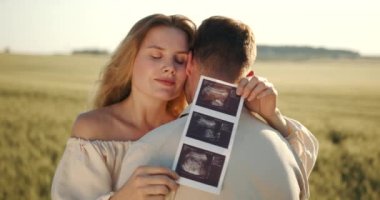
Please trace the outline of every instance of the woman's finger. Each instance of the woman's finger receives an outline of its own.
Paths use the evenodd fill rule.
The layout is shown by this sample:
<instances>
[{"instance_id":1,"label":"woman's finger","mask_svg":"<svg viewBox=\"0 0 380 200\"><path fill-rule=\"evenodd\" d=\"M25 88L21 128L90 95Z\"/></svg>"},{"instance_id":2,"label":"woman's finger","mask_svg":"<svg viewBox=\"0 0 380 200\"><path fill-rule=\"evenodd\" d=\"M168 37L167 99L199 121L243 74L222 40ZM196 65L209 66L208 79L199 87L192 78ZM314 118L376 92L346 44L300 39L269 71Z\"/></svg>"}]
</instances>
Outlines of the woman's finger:
<instances>
[{"instance_id":1,"label":"woman's finger","mask_svg":"<svg viewBox=\"0 0 380 200\"><path fill-rule=\"evenodd\" d=\"M277 95L277 91L273 88L269 87L267 89L260 93L257 97L257 99L260 99L270 95Z\"/></svg>"},{"instance_id":2,"label":"woman's finger","mask_svg":"<svg viewBox=\"0 0 380 200\"><path fill-rule=\"evenodd\" d=\"M147 175L145 174L154 175L159 174L166 175L172 178L173 179L177 180L179 178L178 174L168 168L164 167L148 166L140 166L135 170L134 175Z\"/></svg>"},{"instance_id":3,"label":"woman's finger","mask_svg":"<svg viewBox=\"0 0 380 200\"><path fill-rule=\"evenodd\" d=\"M139 181L140 186L153 185L160 185L165 186L169 189L172 190L176 190L178 187L178 183L177 183L172 179L165 175L147 175L143 176L140 176L138 181Z\"/></svg>"},{"instance_id":4,"label":"woman's finger","mask_svg":"<svg viewBox=\"0 0 380 200\"><path fill-rule=\"evenodd\" d=\"M239 81L238 86L236 92L237 95L242 95L243 93L243 91L245 87L249 82L250 81L246 78L243 78Z\"/></svg>"},{"instance_id":5,"label":"woman's finger","mask_svg":"<svg viewBox=\"0 0 380 200\"><path fill-rule=\"evenodd\" d=\"M242 97L245 98L246 98L251 94L252 90L256 87L259 82L258 78L255 76L253 76L246 86L243 89Z\"/></svg>"},{"instance_id":6,"label":"woman's finger","mask_svg":"<svg viewBox=\"0 0 380 200\"><path fill-rule=\"evenodd\" d=\"M251 101L255 99L256 97L256 96L260 95L260 93L266 89L266 85L264 83L260 82L258 83L257 83L255 88L252 90L247 99L247 101Z\"/></svg>"},{"instance_id":7,"label":"woman's finger","mask_svg":"<svg viewBox=\"0 0 380 200\"><path fill-rule=\"evenodd\" d=\"M163 195L152 195L148 196L144 199L151 200L164 200L165 198L165 196Z\"/></svg>"},{"instance_id":8,"label":"woman's finger","mask_svg":"<svg viewBox=\"0 0 380 200\"><path fill-rule=\"evenodd\" d=\"M141 188L143 194L147 196L154 196L161 195L165 196L165 195L169 194L170 191L166 186L162 185L151 185Z\"/></svg>"}]
</instances>

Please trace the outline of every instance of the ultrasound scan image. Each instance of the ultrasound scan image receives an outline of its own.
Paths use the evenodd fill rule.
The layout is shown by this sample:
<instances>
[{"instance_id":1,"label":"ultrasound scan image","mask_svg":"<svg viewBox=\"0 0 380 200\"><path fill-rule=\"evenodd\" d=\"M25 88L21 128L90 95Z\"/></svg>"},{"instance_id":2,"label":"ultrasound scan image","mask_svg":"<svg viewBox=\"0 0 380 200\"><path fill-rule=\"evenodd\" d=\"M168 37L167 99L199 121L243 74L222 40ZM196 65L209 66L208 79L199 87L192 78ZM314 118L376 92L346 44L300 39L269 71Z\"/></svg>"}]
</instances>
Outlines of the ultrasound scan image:
<instances>
[{"instance_id":1,"label":"ultrasound scan image","mask_svg":"<svg viewBox=\"0 0 380 200\"><path fill-rule=\"evenodd\" d=\"M204 79L201 84L202 84L197 98L196 105L200 106L220 112L234 116L236 116L240 100L240 96L236 96L236 87L219 83Z\"/></svg>"},{"instance_id":2,"label":"ultrasound scan image","mask_svg":"<svg viewBox=\"0 0 380 200\"><path fill-rule=\"evenodd\" d=\"M225 159L225 156L209 151L186 144L183 144L178 162L176 168L176 172L181 176L199 182L217 187L219 182Z\"/></svg>"},{"instance_id":3,"label":"ultrasound scan image","mask_svg":"<svg viewBox=\"0 0 380 200\"><path fill-rule=\"evenodd\" d=\"M228 144L229 145L234 124L233 123L216 118L200 113L194 111L190 121L189 128L188 128L186 136L221 147L228 148Z\"/></svg>"}]
</instances>

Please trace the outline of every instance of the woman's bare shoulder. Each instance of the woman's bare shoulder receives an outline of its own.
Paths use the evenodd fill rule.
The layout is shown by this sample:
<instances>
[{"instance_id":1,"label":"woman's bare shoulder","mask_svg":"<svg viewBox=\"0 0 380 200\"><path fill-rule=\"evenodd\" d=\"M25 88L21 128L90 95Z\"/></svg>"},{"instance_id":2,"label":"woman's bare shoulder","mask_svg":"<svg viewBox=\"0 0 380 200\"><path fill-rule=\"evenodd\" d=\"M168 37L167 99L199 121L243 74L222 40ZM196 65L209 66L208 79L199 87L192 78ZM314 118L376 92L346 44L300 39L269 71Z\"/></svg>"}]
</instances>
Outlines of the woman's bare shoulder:
<instances>
[{"instance_id":1,"label":"woman's bare shoulder","mask_svg":"<svg viewBox=\"0 0 380 200\"><path fill-rule=\"evenodd\" d=\"M82 113L78 115L73 125L72 130L72 135L70 136L89 140L99 140L97 139L103 140L106 129L107 121L108 116L107 109L103 108L100 109L93 110L86 112Z\"/></svg>"}]
</instances>

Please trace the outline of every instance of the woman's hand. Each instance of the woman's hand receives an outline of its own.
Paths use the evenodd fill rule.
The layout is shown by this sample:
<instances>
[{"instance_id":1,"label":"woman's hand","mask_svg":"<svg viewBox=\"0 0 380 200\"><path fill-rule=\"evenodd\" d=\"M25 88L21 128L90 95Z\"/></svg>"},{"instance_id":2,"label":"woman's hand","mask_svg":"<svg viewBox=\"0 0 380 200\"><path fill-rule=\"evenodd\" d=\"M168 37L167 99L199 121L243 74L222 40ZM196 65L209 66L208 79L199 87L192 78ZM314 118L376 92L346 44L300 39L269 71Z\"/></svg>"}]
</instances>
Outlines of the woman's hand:
<instances>
[{"instance_id":1,"label":"woman's hand","mask_svg":"<svg viewBox=\"0 0 380 200\"><path fill-rule=\"evenodd\" d=\"M253 75L251 79L242 78L239 82L237 90L237 94L242 96L245 100L245 105L249 110L258 114L266 120L270 119L276 115L277 103L277 95L278 95L277 91L274 87L274 85L264 78L259 76Z\"/></svg>"},{"instance_id":2,"label":"woman's hand","mask_svg":"<svg viewBox=\"0 0 380 200\"><path fill-rule=\"evenodd\" d=\"M245 98L245 105L250 111L258 114L273 128L277 130L285 137L286 137L290 134L287 122L277 107L277 101L278 93L273 84L263 77L255 76L253 72L249 74L253 77L250 79L246 78L242 78L239 82L238 87L236 93L244 98Z\"/></svg>"},{"instance_id":3,"label":"woman's hand","mask_svg":"<svg viewBox=\"0 0 380 200\"><path fill-rule=\"evenodd\" d=\"M120 190L115 193L111 198L113 200L123 199L124 200L131 199L135 200L150 199L165 199L165 196L179 187L175 180L177 180L179 177L175 172L167 168L161 167L143 166L139 166L134 172L129 179L123 186Z\"/></svg>"}]
</instances>

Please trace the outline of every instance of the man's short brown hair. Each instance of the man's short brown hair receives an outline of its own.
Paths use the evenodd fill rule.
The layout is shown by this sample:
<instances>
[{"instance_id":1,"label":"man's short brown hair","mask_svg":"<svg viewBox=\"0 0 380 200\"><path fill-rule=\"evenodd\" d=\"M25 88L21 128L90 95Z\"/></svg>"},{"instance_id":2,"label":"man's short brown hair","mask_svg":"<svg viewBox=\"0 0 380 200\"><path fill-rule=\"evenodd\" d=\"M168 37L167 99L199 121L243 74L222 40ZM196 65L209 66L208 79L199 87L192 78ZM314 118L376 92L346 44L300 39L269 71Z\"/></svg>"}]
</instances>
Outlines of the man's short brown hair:
<instances>
[{"instance_id":1,"label":"man's short brown hair","mask_svg":"<svg viewBox=\"0 0 380 200\"><path fill-rule=\"evenodd\" d=\"M252 65L256 56L256 46L254 36L250 28L244 23L226 17L218 16L213 16L203 21L201 25L199 26L193 48L194 57L200 64L201 71L208 73L217 74L227 81L234 82L242 75L242 73Z\"/></svg>"}]
</instances>

